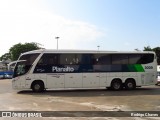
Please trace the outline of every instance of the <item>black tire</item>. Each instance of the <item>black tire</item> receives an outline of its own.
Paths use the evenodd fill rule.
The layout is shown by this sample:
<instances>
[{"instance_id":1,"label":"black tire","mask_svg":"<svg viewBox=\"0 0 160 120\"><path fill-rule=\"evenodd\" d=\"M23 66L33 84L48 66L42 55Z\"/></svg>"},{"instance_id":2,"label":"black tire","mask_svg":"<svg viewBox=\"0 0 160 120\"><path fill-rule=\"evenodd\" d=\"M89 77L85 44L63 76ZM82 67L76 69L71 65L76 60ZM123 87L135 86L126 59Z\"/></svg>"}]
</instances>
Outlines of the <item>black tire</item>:
<instances>
[{"instance_id":1,"label":"black tire","mask_svg":"<svg viewBox=\"0 0 160 120\"><path fill-rule=\"evenodd\" d=\"M154 85L160 86L160 82L159 81Z\"/></svg>"},{"instance_id":2,"label":"black tire","mask_svg":"<svg viewBox=\"0 0 160 120\"><path fill-rule=\"evenodd\" d=\"M111 84L111 89L117 91L122 89L123 85L121 80L117 79L118 80L113 80Z\"/></svg>"},{"instance_id":3,"label":"black tire","mask_svg":"<svg viewBox=\"0 0 160 120\"><path fill-rule=\"evenodd\" d=\"M44 86L43 82L39 81L37 81L33 83L32 86L32 91L35 92L40 92L44 91Z\"/></svg>"},{"instance_id":4,"label":"black tire","mask_svg":"<svg viewBox=\"0 0 160 120\"><path fill-rule=\"evenodd\" d=\"M111 87L106 87L107 90L111 90Z\"/></svg>"},{"instance_id":5,"label":"black tire","mask_svg":"<svg viewBox=\"0 0 160 120\"><path fill-rule=\"evenodd\" d=\"M130 90L132 90L136 88L136 84L134 80L126 80L125 85L125 89Z\"/></svg>"}]
</instances>

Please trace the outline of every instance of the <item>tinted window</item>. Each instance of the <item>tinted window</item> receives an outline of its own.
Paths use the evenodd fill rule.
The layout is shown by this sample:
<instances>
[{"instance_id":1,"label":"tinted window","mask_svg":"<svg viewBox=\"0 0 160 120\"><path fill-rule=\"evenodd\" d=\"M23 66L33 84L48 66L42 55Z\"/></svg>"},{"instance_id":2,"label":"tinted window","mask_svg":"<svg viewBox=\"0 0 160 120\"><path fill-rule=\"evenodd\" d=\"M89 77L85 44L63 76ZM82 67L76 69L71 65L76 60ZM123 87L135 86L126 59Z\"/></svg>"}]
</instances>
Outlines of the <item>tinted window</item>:
<instances>
[{"instance_id":1,"label":"tinted window","mask_svg":"<svg viewBox=\"0 0 160 120\"><path fill-rule=\"evenodd\" d=\"M60 56L60 65L64 65L67 64L71 65L82 64L93 64L92 57L94 55L90 54L60 54L59 58Z\"/></svg>"},{"instance_id":2,"label":"tinted window","mask_svg":"<svg viewBox=\"0 0 160 120\"><path fill-rule=\"evenodd\" d=\"M26 63L25 61L26 65L32 65L36 58L38 57L39 53L35 53L37 54L30 54L24 55L20 57L20 60L26 60Z\"/></svg>"},{"instance_id":3,"label":"tinted window","mask_svg":"<svg viewBox=\"0 0 160 120\"><path fill-rule=\"evenodd\" d=\"M89 64L93 63L91 61L91 56L92 58L91 54L44 54L41 58L38 63L38 65L45 65L49 64L56 65L69 65L84 64Z\"/></svg>"},{"instance_id":4,"label":"tinted window","mask_svg":"<svg viewBox=\"0 0 160 120\"><path fill-rule=\"evenodd\" d=\"M141 64L141 55L139 54L133 54L129 55L129 64Z\"/></svg>"},{"instance_id":5,"label":"tinted window","mask_svg":"<svg viewBox=\"0 0 160 120\"><path fill-rule=\"evenodd\" d=\"M129 64L146 64L150 63L154 61L154 54L131 54L133 55L129 55Z\"/></svg>"},{"instance_id":6,"label":"tinted window","mask_svg":"<svg viewBox=\"0 0 160 120\"><path fill-rule=\"evenodd\" d=\"M81 55L71 54L60 54L59 59L60 57L60 64L63 65L68 65L66 64L71 65L79 64L81 60Z\"/></svg>"},{"instance_id":7,"label":"tinted window","mask_svg":"<svg viewBox=\"0 0 160 120\"><path fill-rule=\"evenodd\" d=\"M92 59L92 55L90 54L82 54L80 64L93 64Z\"/></svg>"},{"instance_id":8,"label":"tinted window","mask_svg":"<svg viewBox=\"0 0 160 120\"><path fill-rule=\"evenodd\" d=\"M122 54L113 54L112 57L112 64L128 64L128 55Z\"/></svg>"},{"instance_id":9,"label":"tinted window","mask_svg":"<svg viewBox=\"0 0 160 120\"><path fill-rule=\"evenodd\" d=\"M89 65L93 64L96 65L119 64L145 64L153 62L154 58L154 54L111 54L113 55L105 54L44 54L41 58L38 63L38 65L45 65L49 64L56 65L75 65L80 64ZM21 58L19 59L23 60L27 58L27 64L31 65L34 61L37 56L33 55L35 56L29 55L31 56L24 56Z\"/></svg>"},{"instance_id":10,"label":"tinted window","mask_svg":"<svg viewBox=\"0 0 160 120\"><path fill-rule=\"evenodd\" d=\"M110 55L102 54L97 54L93 55L93 64L100 65L111 64L111 56Z\"/></svg>"},{"instance_id":11,"label":"tinted window","mask_svg":"<svg viewBox=\"0 0 160 120\"><path fill-rule=\"evenodd\" d=\"M38 65L45 65L49 64L56 65L58 64L58 55L56 54L43 54L43 55L40 60L39 59Z\"/></svg>"},{"instance_id":12,"label":"tinted window","mask_svg":"<svg viewBox=\"0 0 160 120\"><path fill-rule=\"evenodd\" d=\"M145 64L150 63L154 61L154 54L143 54L141 57L141 64Z\"/></svg>"}]
</instances>

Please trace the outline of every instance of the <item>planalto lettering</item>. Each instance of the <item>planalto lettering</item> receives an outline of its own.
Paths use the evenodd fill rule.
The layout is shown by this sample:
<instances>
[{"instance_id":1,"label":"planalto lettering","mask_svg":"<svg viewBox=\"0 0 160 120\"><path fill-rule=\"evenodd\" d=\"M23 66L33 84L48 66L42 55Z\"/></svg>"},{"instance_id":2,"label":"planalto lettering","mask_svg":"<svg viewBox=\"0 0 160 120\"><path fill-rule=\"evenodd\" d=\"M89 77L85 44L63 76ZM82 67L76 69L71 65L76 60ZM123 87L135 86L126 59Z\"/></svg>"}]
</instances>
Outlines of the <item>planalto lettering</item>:
<instances>
[{"instance_id":1,"label":"planalto lettering","mask_svg":"<svg viewBox=\"0 0 160 120\"><path fill-rule=\"evenodd\" d=\"M60 67L53 66L52 68L52 72L73 72L74 70L74 68L70 67L67 66L67 67L60 68Z\"/></svg>"}]
</instances>

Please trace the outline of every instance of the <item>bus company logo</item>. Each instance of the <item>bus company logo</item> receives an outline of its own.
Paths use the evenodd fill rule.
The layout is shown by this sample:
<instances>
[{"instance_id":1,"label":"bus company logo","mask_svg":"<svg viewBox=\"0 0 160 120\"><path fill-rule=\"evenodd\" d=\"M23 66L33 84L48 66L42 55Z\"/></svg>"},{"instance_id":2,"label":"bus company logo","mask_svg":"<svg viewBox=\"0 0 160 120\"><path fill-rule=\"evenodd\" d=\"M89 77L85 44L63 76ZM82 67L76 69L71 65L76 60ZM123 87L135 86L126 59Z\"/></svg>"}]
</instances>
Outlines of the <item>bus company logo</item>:
<instances>
[{"instance_id":1,"label":"bus company logo","mask_svg":"<svg viewBox=\"0 0 160 120\"><path fill-rule=\"evenodd\" d=\"M69 66L62 68L54 66L52 68L52 72L73 72L74 70L74 68L72 67L67 67Z\"/></svg>"}]
</instances>

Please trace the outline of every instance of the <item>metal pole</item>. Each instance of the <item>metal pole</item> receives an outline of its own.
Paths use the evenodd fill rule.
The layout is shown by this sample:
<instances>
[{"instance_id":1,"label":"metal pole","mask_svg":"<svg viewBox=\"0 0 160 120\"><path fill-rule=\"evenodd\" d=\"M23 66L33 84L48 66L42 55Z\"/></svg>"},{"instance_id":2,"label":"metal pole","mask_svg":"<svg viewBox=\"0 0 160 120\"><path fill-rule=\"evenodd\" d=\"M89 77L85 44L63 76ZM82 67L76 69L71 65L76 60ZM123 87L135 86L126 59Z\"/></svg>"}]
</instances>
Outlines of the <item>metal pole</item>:
<instances>
[{"instance_id":1,"label":"metal pole","mask_svg":"<svg viewBox=\"0 0 160 120\"><path fill-rule=\"evenodd\" d=\"M98 46L98 50L99 52L99 47L100 47L98 44L97 48Z\"/></svg>"},{"instance_id":2,"label":"metal pole","mask_svg":"<svg viewBox=\"0 0 160 120\"><path fill-rule=\"evenodd\" d=\"M61 37L55 37L56 40L57 38L57 51L58 49L58 39Z\"/></svg>"}]
</instances>

